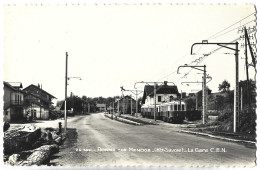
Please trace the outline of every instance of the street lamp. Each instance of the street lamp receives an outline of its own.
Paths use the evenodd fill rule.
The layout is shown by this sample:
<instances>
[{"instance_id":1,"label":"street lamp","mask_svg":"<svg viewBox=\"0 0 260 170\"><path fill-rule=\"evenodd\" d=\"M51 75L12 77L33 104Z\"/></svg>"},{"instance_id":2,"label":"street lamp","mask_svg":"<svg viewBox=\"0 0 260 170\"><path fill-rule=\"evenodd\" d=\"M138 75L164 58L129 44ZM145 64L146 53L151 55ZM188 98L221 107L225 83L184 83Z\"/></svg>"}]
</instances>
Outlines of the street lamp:
<instances>
[{"instance_id":1,"label":"street lamp","mask_svg":"<svg viewBox=\"0 0 260 170\"><path fill-rule=\"evenodd\" d=\"M66 59L65 74L65 93L64 108L64 132L66 135L67 127L67 85L69 84L66 82L72 78L75 78L81 80L83 80L79 77L68 77L67 72L68 74L68 52L66 52Z\"/></svg>"}]
</instances>

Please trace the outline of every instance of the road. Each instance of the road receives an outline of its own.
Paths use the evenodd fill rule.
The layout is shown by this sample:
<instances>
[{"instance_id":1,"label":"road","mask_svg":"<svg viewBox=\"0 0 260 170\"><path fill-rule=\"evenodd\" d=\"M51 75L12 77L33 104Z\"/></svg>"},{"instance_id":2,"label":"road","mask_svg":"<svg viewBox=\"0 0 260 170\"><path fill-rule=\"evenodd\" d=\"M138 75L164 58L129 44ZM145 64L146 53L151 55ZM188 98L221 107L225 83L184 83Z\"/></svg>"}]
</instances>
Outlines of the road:
<instances>
[{"instance_id":1,"label":"road","mask_svg":"<svg viewBox=\"0 0 260 170\"><path fill-rule=\"evenodd\" d=\"M253 146L219 140L211 138L176 132L176 129L170 126L150 125L136 126L122 123L105 117L103 113L90 114L92 115L76 116L69 119L68 126L68 138L58 153L51 162L54 165L87 166L104 166L108 165L113 166L127 165L160 166L232 166L255 166L255 157L256 148Z\"/></svg>"}]
</instances>

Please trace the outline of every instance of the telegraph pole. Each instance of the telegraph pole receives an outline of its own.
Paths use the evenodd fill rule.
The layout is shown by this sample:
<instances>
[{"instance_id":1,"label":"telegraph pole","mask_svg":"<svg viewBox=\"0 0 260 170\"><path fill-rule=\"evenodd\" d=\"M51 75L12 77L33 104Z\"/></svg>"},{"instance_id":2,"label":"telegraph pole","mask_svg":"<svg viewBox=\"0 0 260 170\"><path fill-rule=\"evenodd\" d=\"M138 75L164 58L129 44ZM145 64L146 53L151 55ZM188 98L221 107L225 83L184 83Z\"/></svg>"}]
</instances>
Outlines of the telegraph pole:
<instances>
[{"instance_id":1,"label":"telegraph pole","mask_svg":"<svg viewBox=\"0 0 260 170\"><path fill-rule=\"evenodd\" d=\"M208 41L207 40L203 40L202 43L194 43L191 47L191 55L193 55L193 52L192 52L194 45L217 45L221 47L222 47L235 51L235 81L234 98L234 111L233 130L234 134L236 132L237 120L237 115L239 115L239 82L239 71L238 50L238 42L232 43L208 43ZM232 48L227 45L234 45L235 47L236 48Z\"/></svg>"},{"instance_id":2,"label":"telegraph pole","mask_svg":"<svg viewBox=\"0 0 260 170\"><path fill-rule=\"evenodd\" d=\"M119 111L120 113L119 107L120 101L120 97L118 100L118 115L120 114Z\"/></svg>"},{"instance_id":3,"label":"telegraph pole","mask_svg":"<svg viewBox=\"0 0 260 170\"><path fill-rule=\"evenodd\" d=\"M136 96L136 106L135 117L137 117L138 109L138 96L137 89L135 94Z\"/></svg>"},{"instance_id":4,"label":"telegraph pole","mask_svg":"<svg viewBox=\"0 0 260 170\"><path fill-rule=\"evenodd\" d=\"M233 122L234 120L234 125L233 130L235 134L236 131L237 123L236 118L237 120L237 115L239 115L239 70L238 66L239 68L238 52L238 42L236 42L235 60L236 65L235 74L235 79L236 85L235 83L234 98L234 118Z\"/></svg>"},{"instance_id":5,"label":"telegraph pole","mask_svg":"<svg viewBox=\"0 0 260 170\"><path fill-rule=\"evenodd\" d=\"M206 82L206 66L204 65L203 80L203 124L205 124L205 117L207 117L207 92L206 87L207 89Z\"/></svg>"},{"instance_id":6,"label":"telegraph pole","mask_svg":"<svg viewBox=\"0 0 260 170\"><path fill-rule=\"evenodd\" d=\"M156 107L156 87L157 83L154 83L154 121L156 121L156 110L157 112Z\"/></svg>"},{"instance_id":7,"label":"telegraph pole","mask_svg":"<svg viewBox=\"0 0 260 170\"><path fill-rule=\"evenodd\" d=\"M66 135L67 127L67 109L66 105L67 95L67 77L68 63L68 52L66 52L66 59L65 74L65 93L64 108L64 132Z\"/></svg>"},{"instance_id":8,"label":"telegraph pole","mask_svg":"<svg viewBox=\"0 0 260 170\"><path fill-rule=\"evenodd\" d=\"M129 91L135 95L136 95L136 110L135 115L137 118L138 106L138 95L142 93L144 91L138 90L125 90L122 85L121 90L124 91ZM132 105L132 104L131 103L131 105ZM132 115L132 114L131 113L131 115Z\"/></svg>"},{"instance_id":9,"label":"telegraph pole","mask_svg":"<svg viewBox=\"0 0 260 170\"><path fill-rule=\"evenodd\" d=\"M112 119L115 112L114 107L114 105L115 103L113 101L113 108L112 117Z\"/></svg>"},{"instance_id":10,"label":"telegraph pole","mask_svg":"<svg viewBox=\"0 0 260 170\"><path fill-rule=\"evenodd\" d=\"M205 124L205 117L207 113L207 101L206 97L207 99L206 90L206 67L205 65L201 66L193 66L187 65L182 65L184 66L179 66L177 70L178 75L179 73L179 68L182 67L190 67L194 69L196 69L200 71L204 71L203 72L204 77L203 75L202 89L203 87L202 92L202 96L203 100L202 98L203 115L203 124ZM202 69L200 69L200 67L204 68Z\"/></svg>"},{"instance_id":11,"label":"telegraph pole","mask_svg":"<svg viewBox=\"0 0 260 170\"><path fill-rule=\"evenodd\" d=\"M131 103L131 117L132 115L132 95L130 95Z\"/></svg>"}]
</instances>

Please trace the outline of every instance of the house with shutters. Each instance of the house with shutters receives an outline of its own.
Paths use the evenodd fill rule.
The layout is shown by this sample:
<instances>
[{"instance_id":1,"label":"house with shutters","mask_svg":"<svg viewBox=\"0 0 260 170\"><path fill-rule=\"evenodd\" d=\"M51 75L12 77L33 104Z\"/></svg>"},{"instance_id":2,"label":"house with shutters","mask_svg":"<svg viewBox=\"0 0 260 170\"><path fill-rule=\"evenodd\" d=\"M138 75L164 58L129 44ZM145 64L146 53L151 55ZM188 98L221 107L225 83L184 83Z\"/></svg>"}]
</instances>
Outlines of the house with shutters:
<instances>
[{"instance_id":1,"label":"house with shutters","mask_svg":"<svg viewBox=\"0 0 260 170\"><path fill-rule=\"evenodd\" d=\"M178 91L178 90L177 86L173 85L167 85L167 82L164 82L164 84L156 87L156 94L155 98L156 102L156 105L159 105L165 102L169 102L177 99L180 94ZM143 96L142 99L142 107L148 106L150 105L154 105L155 101L154 100L154 86L152 85L145 85L144 90Z\"/></svg>"},{"instance_id":2,"label":"house with shutters","mask_svg":"<svg viewBox=\"0 0 260 170\"><path fill-rule=\"evenodd\" d=\"M24 111L24 94L21 88L23 88L22 83L18 82L3 82L4 86L4 94L3 101L4 99L3 117L5 122L8 122L19 121L23 119Z\"/></svg>"},{"instance_id":3,"label":"house with shutters","mask_svg":"<svg viewBox=\"0 0 260 170\"><path fill-rule=\"evenodd\" d=\"M54 96L42 89L43 88L39 85L37 86L32 84L27 87L23 89L24 94L25 108L25 116L29 115L30 116L34 119L45 119L43 120L49 119L50 115L51 107L53 103L52 104L52 100L56 98Z\"/></svg>"}]
</instances>

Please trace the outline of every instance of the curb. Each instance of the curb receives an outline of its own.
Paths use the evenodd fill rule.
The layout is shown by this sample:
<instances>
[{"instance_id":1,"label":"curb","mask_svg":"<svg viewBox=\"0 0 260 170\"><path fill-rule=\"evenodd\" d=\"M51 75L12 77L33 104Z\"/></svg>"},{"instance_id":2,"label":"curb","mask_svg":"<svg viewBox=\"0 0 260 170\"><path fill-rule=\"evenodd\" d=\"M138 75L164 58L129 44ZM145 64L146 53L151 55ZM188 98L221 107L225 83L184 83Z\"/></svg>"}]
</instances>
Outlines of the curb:
<instances>
[{"instance_id":1,"label":"curb","mask_svg":"<svg viewBox=\"0 0 260 170\"><path fill-rule=\"evenodd\" d=\"M138 123L130 120L124 119L120 117L119 117L112 119L112 117L106 114L105 115L105 116L113 120L114 120L125 123L135 125L141 125L141 123Z\"/></svg>"},{"instance_id":2,"label":"curb","mask_svg":"<svg viewBox=\"0 0 260 170\"><path fill-rule=\"evenodd\" d=\"M234 142L239 142L252 144L256 144L257 143L253 141L249 141L236 139L227 138L213 135L205 133L197 132L190 131L184 130L180 130L177 132L186 133L198 135L207 136L213 138L224 140Z\"/></svg>"}]
</instances>

